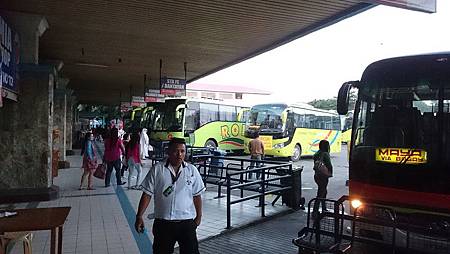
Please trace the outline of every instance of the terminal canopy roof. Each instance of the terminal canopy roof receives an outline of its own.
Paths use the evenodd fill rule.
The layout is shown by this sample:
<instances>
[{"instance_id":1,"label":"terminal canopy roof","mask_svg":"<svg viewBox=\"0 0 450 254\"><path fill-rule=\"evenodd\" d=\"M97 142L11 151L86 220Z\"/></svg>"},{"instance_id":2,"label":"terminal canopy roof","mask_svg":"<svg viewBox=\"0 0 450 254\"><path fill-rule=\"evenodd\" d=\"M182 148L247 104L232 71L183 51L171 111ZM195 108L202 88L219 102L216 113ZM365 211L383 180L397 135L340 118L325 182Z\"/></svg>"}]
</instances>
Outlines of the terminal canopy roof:
<instances>
[{"instance_id":1,"label":"terminal canopy roof","mask_svg":"<svg viewBox=\"0 0 450 254\"><path fill-rule=\"evenodd\" d=\"M169 0L163 1L142 0L1 0L0 9L20 13L42 15L48 20L49 28L40 39L40 62L63 61L62 75L70 79L69 86L73 90L81 103L91 103L117 104L121 101L129 100L130 94L142 96L145 88L157 88L159 84L160 70L160 59L162 59L162 76L177 78L184 78L184 62L187 62L187 80L192 81L257 55L367 9L373 5L355 0L292 0L288 1L244 0L217 1L203 0Z\"/></svg>"}]
</instances>

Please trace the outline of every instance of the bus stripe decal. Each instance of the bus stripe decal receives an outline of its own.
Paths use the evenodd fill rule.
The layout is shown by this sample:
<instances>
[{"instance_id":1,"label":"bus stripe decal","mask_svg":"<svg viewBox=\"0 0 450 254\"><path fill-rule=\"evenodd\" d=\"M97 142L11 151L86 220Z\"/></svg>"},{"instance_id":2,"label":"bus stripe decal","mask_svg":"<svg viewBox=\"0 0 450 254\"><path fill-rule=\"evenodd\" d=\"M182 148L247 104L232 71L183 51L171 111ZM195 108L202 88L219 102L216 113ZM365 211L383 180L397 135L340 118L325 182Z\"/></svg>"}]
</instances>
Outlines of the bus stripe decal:
<instances>
[{"instance_id":1,"label":"bus stripe decal","mask_svg":"<svg viewBox=\"0 0 450 254\"><path fill-rule=\"evenodd\" d=\"M243 144L232 141L222 141L218 143L223 144L227 144L236 146L241 147L243 146Z\"/></svg>"}]
</instances>

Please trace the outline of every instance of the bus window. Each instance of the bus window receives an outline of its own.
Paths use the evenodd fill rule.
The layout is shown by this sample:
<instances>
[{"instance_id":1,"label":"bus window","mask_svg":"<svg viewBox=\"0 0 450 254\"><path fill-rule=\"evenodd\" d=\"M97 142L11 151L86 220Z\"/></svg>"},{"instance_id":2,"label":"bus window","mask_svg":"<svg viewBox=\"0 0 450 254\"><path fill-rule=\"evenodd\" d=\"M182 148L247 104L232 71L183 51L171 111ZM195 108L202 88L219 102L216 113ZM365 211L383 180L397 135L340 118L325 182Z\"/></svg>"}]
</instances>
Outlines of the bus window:
<instances>
[{"instance_id":1,"label":"bus window","mask_svg":"<svg viewBox=\"0 0 450 254\"><path fill-rule=\"evenodd\" d=\"M236 117L236 111L234 106L220 105L219 106L219 120L222 121L235 121Z\"/></svg>"},{"instance_id":2,"label":"bus window","mask_svg":"<svg viewBox=\"0 0 450 254\"><path fill-rule=\"evenodd\" d=\"M337 116L332 116L332 126L331 130L332 129L340 130L341 128L341 122L339 117Z\"/></svg>"},{"instance_id":3,"label":"bus window","mask_svg":"<svg viewBox=\"0 0 450 254\"><path fill-rule=\"evenodd\" d=\"M248 108L246 108L236 107L238 113L237 120L238 121L243 123L247 122L247 121L249 118L250 113L250 109Z\"/></svg>"},{"instance_id":4,"label":"bus window","mask_svg":"<svg viewBox=\"0 0 450 254\"><path fill-rule=\"evenodd\" d=\"M186 109L185 122L185 131L190 132L194 131L200 127L200 113L199 104L195 102L189 102L188 104L188 108Z\"/></svg>"},{"instance_id":5,"label":"bus window","mask_svg":"<svg viewBox=\"0 0 450 254\"><path fill-rule=\"evenodd\" d=\"M219 120L219 116L218 105L214 104L204 103L200 103L200 126L213 121L217 121Z\"/></svg>"}]
</instances>

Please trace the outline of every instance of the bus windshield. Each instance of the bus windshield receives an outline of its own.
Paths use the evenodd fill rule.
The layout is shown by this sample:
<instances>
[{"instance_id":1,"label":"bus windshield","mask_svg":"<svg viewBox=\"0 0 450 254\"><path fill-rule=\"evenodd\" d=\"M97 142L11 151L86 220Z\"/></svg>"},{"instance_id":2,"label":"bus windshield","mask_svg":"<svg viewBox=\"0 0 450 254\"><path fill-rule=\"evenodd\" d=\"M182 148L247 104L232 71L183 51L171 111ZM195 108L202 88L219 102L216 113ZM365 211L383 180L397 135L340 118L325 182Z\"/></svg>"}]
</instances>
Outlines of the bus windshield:
<instances>
[{"instance_id":1,"label":"bus windshield","mask_svg":"<svg viewBox=\"0 0 450 254\"><path fill-rule=\"evenodd\" d=\"M390 87L362 88L360 92L361 101L359 107L357 126L357 134L356 145L377 146L421 148L432 142L433 136L443 134L432 131L433 126L438 127L438 121L439 103L443 103L444 114L449 112L447 100L438 100L439 89L424 85L416 85L418 86L400 87Z\"/></svg>"},{"instance_id":2,"label":"bus windshield","mask_svg":"<svg viewBox=\"0 0 450 254\"><path fill-rule=\"evenodd\" d=\"M251 108L250 113L248 117L247 124L251 126L259 127L262 132L265 130L281 130L283 126L282 118L281 116L283 112L287 107L287 105L281 104L265 104L261 105L256 105Z\"/></svg>"},{"instance_id":3,"label":"bus windshield","mask_svg":"<svg viewBox=\"0 0 450 254\"><path fill-rule=\"evenodd\" d=\"M384 186L415 190L419 189L423 191L440 192L444 189L448 189L447 185L450 173L446 165L450 164L450 159L447 155L450 151L450 97L450 89L443 84L436 85L419 83L400 85L391 84L387 87L371 85L366 87L362 86L359 92L359 101L356 106L353 144L354 148L351 157L351 166L353 178L373 184L383 184ZM398 166L395 170L391 167Z\"/></svg>"},{"instance_id":4,"label":"bus windshield","mask_svg":"<svg viewBox=\"0 0 450 254\"><path fill-rule=\"evenodd\" d=\"M166 100L165 104L157 105L155 109L154 113L152 117L153 122L153 126L152 131L165 131L178 132L182 131L183 121L184 108L179 107L184 104L186 100Z\"/></svg>"}]
</instances>

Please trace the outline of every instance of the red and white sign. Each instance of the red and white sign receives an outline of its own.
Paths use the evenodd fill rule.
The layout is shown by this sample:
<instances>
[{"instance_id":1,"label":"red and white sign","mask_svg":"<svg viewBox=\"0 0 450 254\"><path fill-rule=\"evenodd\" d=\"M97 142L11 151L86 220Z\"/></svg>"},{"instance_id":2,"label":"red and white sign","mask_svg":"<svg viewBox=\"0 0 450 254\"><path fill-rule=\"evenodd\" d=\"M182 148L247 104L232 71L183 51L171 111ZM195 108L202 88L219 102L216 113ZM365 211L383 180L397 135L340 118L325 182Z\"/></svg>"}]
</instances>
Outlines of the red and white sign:
<instances>
[{"instance_id":1,"label":"red and white sign","mask_svg":"<svg viewBox=\"0 0 450 254\"><path fill-rule=\"evenodd\" d=\"M158 97L152 96L146 96L145 98L145 102L165 102L165 98Z\"/></svg>"},{"instance_id":2,"label":"red and white sign","mask_svg":"<svg viewBox=\"0 0 450 254\"><path fill-rule=\"evenodd\" d=\"M131 102L131 106L136 107L145 107L146 105L146 103L144 102L133 102L135 101Z\"/></svg>"},{"instance_id":3,"label":"red and white sign","mask_svg":"<svg viewBox=\"0 0 450 254\"><path fill-rule=\"evenodd\" d=\"M370 0L367 2L374 2L372 3L387 5L406 9L420 11L429 13L433 13L436 12L436 0Z\"/></svg>"},{"instance_id":4,"label":"red and white sign","mask_svg":"<svg viewBox=\"0 0 450 254\"><path fill-rule=\"evenodd\" d=\"M177 91L178 90L170 89L161 89L160 92L161 90L161 94L166 95L176 95Z\"/></svg>"}]
</instances>

